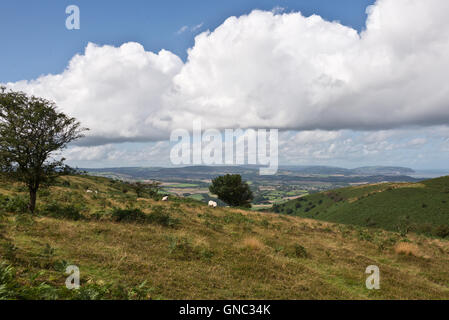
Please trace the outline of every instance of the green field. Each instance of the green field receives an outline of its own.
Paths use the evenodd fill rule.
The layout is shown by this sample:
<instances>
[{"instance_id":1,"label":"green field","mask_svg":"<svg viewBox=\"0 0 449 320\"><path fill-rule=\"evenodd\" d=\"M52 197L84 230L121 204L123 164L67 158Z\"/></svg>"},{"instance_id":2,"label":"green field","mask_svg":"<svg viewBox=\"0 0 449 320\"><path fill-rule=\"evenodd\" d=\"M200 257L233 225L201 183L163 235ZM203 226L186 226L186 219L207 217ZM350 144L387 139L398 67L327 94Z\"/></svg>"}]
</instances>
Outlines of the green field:
<instances>
[{"instance_id":1,"label":"green field","mask_svg":"<svg viewBox=\"0 0 449 320\"><path fill-rule=\"evenodd\" d=\"M204 198L202 194L193 194L187 197L190 198L200 201L204 200Z\"/></svg>"},{"instance_id":2,"label":"green field","mask_svg":"<svg viewBox=\"0 0 449 320\"><path fill-rule=\"evenodd\" d=\"M177 183L175 184L166 185L163 187L170 188L194 188L199 186L197 184L183 183Z\"/></svg>"}]
</instances>

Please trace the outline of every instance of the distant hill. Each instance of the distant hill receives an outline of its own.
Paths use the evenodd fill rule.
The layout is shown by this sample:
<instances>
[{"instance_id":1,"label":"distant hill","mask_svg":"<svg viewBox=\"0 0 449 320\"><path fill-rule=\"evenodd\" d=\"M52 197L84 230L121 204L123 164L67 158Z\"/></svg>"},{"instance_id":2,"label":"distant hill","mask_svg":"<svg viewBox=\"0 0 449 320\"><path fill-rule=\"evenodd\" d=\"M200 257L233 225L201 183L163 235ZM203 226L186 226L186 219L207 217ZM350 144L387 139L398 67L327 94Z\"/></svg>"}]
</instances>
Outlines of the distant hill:
<instances>
[{"instance_id":1,"label":"distant hill","mask_svg":"<svg viewBox=\"0 0 449 320\"><path fill-rule=\"evenodd\" d=\"M272 181L293 182L310 181L311 177L315 181L345 183L363 183L386 181L414 182L419 180L406 175L414 172L412 169L400 167L367 167L352 169L348 169L335 167L317 166L281 166L277 174L270 176L260 176L258 167L254 166L189 166L187 167L178 167L168 168L154 167L150 168L140 167L107 168L89 169L80 169L88 172L89 174L125 180L161 180L165 181L194 180L207 180L226 173L235 174L241 174L244 179L255 181Z\"/></svg>"},{"instance_id":2,"label":"distant hill","mask_svg":"<svg viewBox=\"0 0 449 320\"><path fill-rule=\"evenodd\" d=\"M321 220L370 227L376 227L394 231L405 231L410 230L437 235L444 235L446 229L449 237L449 176L413 183L385 183L343 188L309 195L274 207L275 212L282 213Z\"/></svg>"},{"instance_id":3,"label":"distant hill","mask_svg":"<svg viewBox=\"0 0 449 320\"><path fill-rule=\"evenodd\" d=\"M351 174L356 175L409 175L414 173L416 172L412 169L403 167L390 167L376 166L373 166L369 167L364 167L356 168L351 170Z\"/></svg>"},{"instance_id":4,"label":"distant hill","mask_svg":"<svg viewBox=\"0 0 449 320\"><path fill-rule=\"evenodd\" d=\"M381 175L402 176L412 174L415 172L412 168L400 167L371 166L348 169L339 167L319 166L283 166L282 169L292 171L298 173L323 175L321 174L332 175L341 175L370 176Z\"/></svg>"}]
</instances>

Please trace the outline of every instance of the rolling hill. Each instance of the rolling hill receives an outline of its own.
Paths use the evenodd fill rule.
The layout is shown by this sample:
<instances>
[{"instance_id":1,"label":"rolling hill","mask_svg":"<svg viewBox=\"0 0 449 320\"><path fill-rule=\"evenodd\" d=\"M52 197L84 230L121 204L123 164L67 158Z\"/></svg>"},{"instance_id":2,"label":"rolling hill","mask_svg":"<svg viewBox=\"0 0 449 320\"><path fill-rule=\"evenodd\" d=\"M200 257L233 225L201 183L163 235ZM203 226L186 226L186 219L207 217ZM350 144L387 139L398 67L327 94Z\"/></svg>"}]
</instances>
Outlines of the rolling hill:
<instances>
[{"instance_id":1,"label":"rolling hill","mask_svg":"<svg viewBox=\"0 0 449 320\"><path fill-rule=\"evenodd\" d=\"M449 236L449 176L412 183L382 183L343 188L309 195L274 207L274 212L283 213L326 221L369 227L376 227L388 230L405 232L409 230L441 236Z\"/></svg>"},{"instance_id":2,"label":"rolling hill","mask_svg":"<svg viewBox=\"0 0 449 320\"><path fill-rule=\"evenodd\" d=\"M400 167L384 167L380 166L349 169L335 167L319 166L280 166L277 174L264 176L259 175L259 166L188 166L171 168L151 167L152 168L140 167L106 168L86 169L81 169L92 175L114 178L118 178L122 180L142 180L153 179L165 181L173 181L208 180L227 173L234 174L240 174L246 180L265 182L274 182L285 181L287 184L295 181L312 181L354 183L358 182L399 181L413 182L418 180L406 175L414 173L412 169Z\"/></svg>"},{"instance_id":3,"label":"rolling hill","mask_svg":"<svg viewBox=\"0 0 449 320\"><path fill-rule=\"evenodd\" d=\"M331 223L291 216L228 208L209 209L204 203L189 199L172 197L167 203L148 198L139 198L123 183L105 178L85 176L64 176L53 186L39 191L38 214L34 216L26 213L26 190L18 184L0 179L0 299L449 299L449 242L412 233L404 234L349 225ZM381 290L369 290L365 288L366 268L370 265L378 265L381 273ZM66 268L71 264L80 268L81 289L70 291L65 288ZM444 179L413 187L413 190L426 190L428 185L438 191L438 183L446 184ZM350 197L367 195L365 188L354 188ZM429 202L429 191L424 198L431 209L440 195L435 195L435 201ZM374 193L379 186L366 187ZM409 189L392 187L394 192ZM346 197L341 190L337 197Z\"/></svg>"}]
</instances>

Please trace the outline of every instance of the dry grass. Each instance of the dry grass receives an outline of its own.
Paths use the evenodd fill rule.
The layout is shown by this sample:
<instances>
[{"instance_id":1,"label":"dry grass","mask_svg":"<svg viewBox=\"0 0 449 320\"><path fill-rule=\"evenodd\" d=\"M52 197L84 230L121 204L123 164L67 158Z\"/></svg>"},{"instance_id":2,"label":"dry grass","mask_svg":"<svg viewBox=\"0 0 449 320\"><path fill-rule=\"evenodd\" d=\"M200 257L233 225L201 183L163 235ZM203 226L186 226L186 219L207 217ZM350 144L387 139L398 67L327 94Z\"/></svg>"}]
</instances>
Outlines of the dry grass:
<instances>
[{"instance_id":1,"label":"dry grass","mask_svg":"<svg viewBox=\"0 0 449 320\"><path fill-rule=\"evenodd\" d=\"M409 255L413 255L411 256L419 257L423 255L420 252L419 248L416 244L412 243L404 242L400 242L395 245L394 250L396 254Z\"/></svg>"},{"instance_id":2,"label":"dry grass","mask_svg":"<svg viewBox=\"0 0 449 320\"><path fill-rule=\"evenodd\" d=\"M265 246L260 240L254 237L250 237L243 239L241 245L243 248L247 248L253 250L263 250Z\"/></svg>"},{"instance_id":3,"label":"dry grass","mask_svg":"<svg viewBox=\"0 0 449 320\"><path fill-rule=\"evenodd\" d=\"M308 219L224 208L210 209L205 204L170 201L166 202L125 200L118 197L114 199L123 206L139 205L144 212L151 213L154 206L161 206L180 222L176 229L153 224L117 223L110 221L71 221L39 216L32 225L16 225L14 215L9 215L0 225L0 259L14 265L25 285L31 275L40 272L38 280L63 287L66 275L53 267L56 262L63 261L80 266L82 283L89 280L99 283L117 283L129 287L137 286L145 280L155 296L167 299L449 299L449 242L412 235L408 235L408 243L397 233L315 221ZM381 290L367 290L365 268L370 265L378 265L381 273ZM418 256L425 252L426 259L405 258L401 252ZM47 244L55 250L52 256L42 255ZM297 255L298 245L307 251L307 257ZM13 255L8 257L10 244L16 248ZM88 184L81 178L77 177L76 183ZM98 183L98 189L107 191L107 187ZM89 199L88 204L94 206L95 200ZM360 238L361 232L371 237Z\"/></svg>"}]
</instances>

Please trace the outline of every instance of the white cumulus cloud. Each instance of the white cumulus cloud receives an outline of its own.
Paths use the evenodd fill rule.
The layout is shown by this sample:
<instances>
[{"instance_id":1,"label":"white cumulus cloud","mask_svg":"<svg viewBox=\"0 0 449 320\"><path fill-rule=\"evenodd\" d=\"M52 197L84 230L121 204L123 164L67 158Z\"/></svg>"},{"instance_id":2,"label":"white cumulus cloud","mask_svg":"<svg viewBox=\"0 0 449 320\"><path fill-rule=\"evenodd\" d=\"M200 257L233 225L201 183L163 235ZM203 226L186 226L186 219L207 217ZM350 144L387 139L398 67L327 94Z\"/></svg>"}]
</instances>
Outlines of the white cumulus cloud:
<instances>
[{"instance_id":1,"label":"white cumulus cloud","mask_svg":"<svg viewBox=\"0 0 449 320\"><path fill-rule=\"evenodd\" d=\"M305 17L300 12L284 13L280 11L254 11L247 15L229 18L213 31L200 33L195 39L195 45L189 50L186 64L170 51L148 52L138 43L126 43L119 47L88 45L84 53L73 58L64 73L44 76L34 80L6 84L13 89L18 89L55 100L62 110L75 117L91 130L84 144L96 145L127 141L154 141L166 139L173 128L191 128L193 119L202 119L203 128L276 128L284 130L307 130L313 132L299 135L297 139L328 139L323 130L331 131L329 139L340 129L375 130L395 128L412 125L421 126L449 124L449 83L446 78L449 67L449 0L378 0L368 11L368 18L365 30L360 33L337 22L329 22L316 15ZM383 138L372 136L374 140Z\"/></svg>"}]
</instances>

